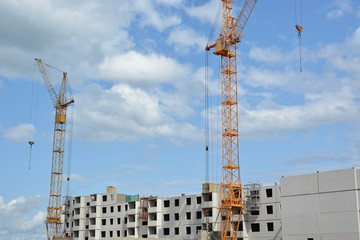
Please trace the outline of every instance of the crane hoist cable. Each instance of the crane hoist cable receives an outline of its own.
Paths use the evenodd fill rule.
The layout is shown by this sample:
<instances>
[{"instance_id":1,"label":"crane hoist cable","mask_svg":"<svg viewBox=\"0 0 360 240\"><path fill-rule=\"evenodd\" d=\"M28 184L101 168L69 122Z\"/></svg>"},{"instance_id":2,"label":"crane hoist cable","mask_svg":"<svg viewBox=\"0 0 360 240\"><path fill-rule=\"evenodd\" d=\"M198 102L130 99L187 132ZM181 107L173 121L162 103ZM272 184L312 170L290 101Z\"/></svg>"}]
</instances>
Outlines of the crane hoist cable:
<instances>
[{"instance_id":1,"label":"crane hoist cable","mask_svg":"<svg viewBox=\"0 0 360 240\"><path fill-rule=\"evenodd\" d=\"M28 165L29 170L31 169L32 153L32 148L35 143L35 135L37 123L37 117L38 97L39 81L35 80L35 61L34 63L33 72L32 87L30 105L29 124L29 130L28 143L30 148L29 159L29 167ZM36 81L36 85L35 87L35 83Z\"/></svg>"},{"instance_id":2,"label":"crane hoist cable","mask_svg":"<svg viewBox=\"0 0 360 240\"><path fill-rule=\"evenodd\" d=\"M205 82L204 80L205 90L204 94L205 96L205 182L209 184L209 149L210 147L211 117L212 119L210 110L211 108L210 91L211 87L210 74L210 70L209 65L211 65L211 60L209 56L209 52L207 48L208 46L213 40L217 27L219 20L220 15L222 8L222 4L220 3L219 2L216 15L214 19L205 50Z\"/></svg>"},{"instance_id":3,"label":"crane hoist cable","mask_svg":"<svg viewBox=\"0 0 360 240\"><path fill-rule=\"evenodd\" d=\"M302 19L302 0L299 0L300 16L300 25L298 24L297 11L297 2L298 1L294 0L295 10L295 28L298 34L298 45L299 49L300 65L300 72L302 72L302 50L301 41L303 28Z\"/></svg>"}]
</instances>

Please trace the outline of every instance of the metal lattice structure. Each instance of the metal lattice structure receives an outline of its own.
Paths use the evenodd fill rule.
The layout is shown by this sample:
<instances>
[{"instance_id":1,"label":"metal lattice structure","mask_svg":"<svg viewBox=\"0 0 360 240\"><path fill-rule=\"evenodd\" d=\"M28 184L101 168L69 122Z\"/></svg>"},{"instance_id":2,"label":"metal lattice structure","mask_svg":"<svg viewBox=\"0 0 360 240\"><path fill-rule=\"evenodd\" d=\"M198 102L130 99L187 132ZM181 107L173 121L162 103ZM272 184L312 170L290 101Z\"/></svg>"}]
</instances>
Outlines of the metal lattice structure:
<instances>
[{"instance_id":1,"label":"metal lattice structure","mask_svg":"<svg viewBox=\"0 0 360 240\"><path fill-rule=\"evenodd\" d=\"M147 220L148 218L148 214L149 200L152 199L152 196L148 197L142 197L140 198L139 215L139 219Z\"/></svg>"},{"instance_id":2,"label":"metal lattice structure","mask_svg":"<svg viewBox=\"0 0 360 240\"><path fill-rule=\"evenodd\" d=\"M220 209L221 215L221 240L236 240L238 232L241 215L244 208L243 204L242 187L240 179L239 154L238 114L238 98L237 75L237 43L241 42L243 36L242 32L249 18L257 0L245 0L239 16L236 18L232 17L232 3L236 0L220 0L223 2L222 19L222 27L220 36L216 43L206 47L206 50L209 50L215 46L214 54L221 56L221 90L222 112L222 140L223 150L222 154L223 158L223 181L221 185L221 205Z\"/></svg>"},{"instance_id":3,"label":"metal lattice structure","mask_svg":"<svg viewBox=\"0 0 360 240\"><path fill-rule=\"evenodd\" d=\"M65 135L67 107L75 101L67 98L67 91L66 77L67 75L64 71L59 94L56 93L47 74L41 59L35 59L41 74L51 98L55 109L55 119L54 130L53 145L52 160L51 175L49 199L49 204L48 204L46 221L47 235L48 240L56 238L61 238L62 234L62 224L61 220L62 208L61 200L62 190L63 163L64 159Z\"/></svg>"}]
</instances>

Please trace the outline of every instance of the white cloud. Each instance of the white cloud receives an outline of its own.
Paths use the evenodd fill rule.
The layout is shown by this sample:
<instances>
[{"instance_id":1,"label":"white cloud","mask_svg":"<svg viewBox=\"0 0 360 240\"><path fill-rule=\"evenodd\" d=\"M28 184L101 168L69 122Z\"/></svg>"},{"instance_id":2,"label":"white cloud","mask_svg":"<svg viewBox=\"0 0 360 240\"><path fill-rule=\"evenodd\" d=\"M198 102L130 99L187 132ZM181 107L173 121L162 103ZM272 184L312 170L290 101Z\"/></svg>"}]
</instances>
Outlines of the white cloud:
<instances>
[{"instance_id":1,"label":"white cloud","mask_svg":"<svg viewBox=\"0 0 360 240\"><path fill-rule=\"evenodd\" d=\"M35 127L31 124L19 124L18 126L10 128L5 129L4 132L4 136L5 138L10 140L19 142L22 141L26 141L31 135L32 134L36 132Z\"/></svg>"},{"instance_id":2,"label":"white cloud","mask_svg":"<svg viewBox=\"0 0 360 240\"><path fill-rule=\"evenodd\" d=\"M46 212L42 211L38 211L32 216L31 212L39 208L42 200L38 194L37 196L24 197L22 196L12 200L7 203L4 200L2 196L0 196L0 239L43 239L45 230L44 221L46 216Z\"/></svg>"},{"instance_id":3,"label":"white cloud","mask_svg":"<svg viewBox=\"0 0 360 240\"><path fill-rule=\"evenodd\" d=\"M47 0L43 1L37 0L33 1L21 0L17 1L5 0L0 2L0 28L2 35L0 42L0 74L6 77L15 77L32 73L32 62L35 57L43 58L45 62L50 61L52 65L68 71L77 81L81 81L83 77L93 76L95 67L107 54L112 54L131 47L133 43L129 39L128 33L122 29L129 26L134 14L130 11L131 7L126 1L118 5L118 1L110 1L106 3L100 3L96 1L81 1L80 6L70 1L63 1L58 6L56 1Z\"/></svg>"},{"instance_id":4,"label":"white cloud","mask_svg":"<svg viewBox=\"0 0 360 240\"><path fill-rule=\"evenodd\" d=\"M344 88L336 92L327 92L314 96L312 95L306 98L307 102L303 105L285 106L280 106L276 109L258 109L254 110L246 109L241 106L241 110L242 117L239 126L240 136L243 138L260 138L272 136L272 137L291 132L301 130L313 129L319 126L332 124L340 122L353 122L360 117L360 109L357 102L353 100L354 95L350 88Z\"/></svg>"},{"instance_id":5,"label":"white cloud","mask_svg":"<svg viewBox=\"0 0 360 240\"><path fill-rule=\"evenodd\" d=\"M156 0L158 3L170 5L176 6L180 6L184 1L185 0Z\"/></svg>"},{"instance_id":6,"label":"white cloud","mask_svg":"<svg viewBox=\"0 0 360 240\"><path fill-rule=\"evenodd\" d=\"M178 25L181 23L181 19L179 16L171 14L170 15L168 11L163 11L166 13L162 13L159 11L160 10L155 8L152 1L144 0L137 0L133 2L133 8L137 12L137 16L139 19L139 23L141 27L150 26L155 27L157 30L161 32L170 27ZM170 2L173 3L177 3L174 1Z\"/></svg>"},{"instance_id":7,"label":"white cloud","mask_svg":"<svg viewBox=\"0 0 360 240\"><path fill-rule=\"evenodd\" d=\"M217 0L211 0L209 1L203 5L197 6L193 6L185 8L185 10L189 16L199 19L201 22L206 23L210 23L212 24L214 22L215 14L218 10L219 7L220 9L220 15L221 13L221 2Z\"/></svg>"},{"instance_id":8,"label":"white cloud","mask_svg":"<svg viewBox=\"0 0 360 240\"><path fill-rule=\"evenodd\" d=\"M299 58L298 57L298 51L293 51L289 53L284 52L276 46L272 46L263 48L258 47L254 47L250 49L249 57L257 61L275 65L276 64L287 64L292 61Z\"/></svg>"},{"instance_id":9,"label":"white cloud","mask_svg":"<svg viewBox=\"0 0 360 240\"><path fill-rule=\"evenodd\" d=\"M183 140L198 140L198 135L193 133L200 131L195 127L188 123L177 122L171 113L167 112L166 99L162 99L160 95L155 92L147 92L139 88L134 88L124 84L118 84L107 90L103 89L97 85L91 85L86 87L82 93L76 96L77 102L77 110L74 129L76 135L80 138L95 141L112 141L117 139L124 140L134 140L139 138L164 137L172 141ZM190 110L186 110L187 106L185 106L185 112ZM179 104L178 108L183 108Z\"/></svg>"},{"instance_id":10,"label":"white cloud","mask_svg":"<svg viewBox=\"0 0 360 240\"><path fill-rule=\"evenodd\" d=\"M191 28L183 27L179 27L172 31L169 35L167 42L171 45L175 45L175 49L177 53L182 54L182 55L190 53L192 49L197 52L204 51L206 45L207 39L203 36L202 36L196 31Z\"/></svg>"},{"instance_id":11,"label":"white cloud","mask_svg":"<svg viewBox=\"0 0 360 240\"><path fill-rule=\"evenodd\" d=\"M144 55L134 51L131 51L124 54L111 57L105 58L104 62L100 64L99 68L100 72L100 77L116 82L126 82L130 84L146 86L153 86L160 83L169 82L182 79L190 73L190 68L187 66L179 63L174 59L153 53L149 55Z\"/></svg>"},{"instance_id":12,"label":"white cloud","mask_svg":"<svg viewBox=\"0 0 360 240\"><path fill-rule=\"evenodd\" d=\"M342 17L343 15L354 12L353 8L353 4L352 0L334 0L332 7L335 8L327 13L327 17L331 19Z\"/></svg>"}]
</instances>

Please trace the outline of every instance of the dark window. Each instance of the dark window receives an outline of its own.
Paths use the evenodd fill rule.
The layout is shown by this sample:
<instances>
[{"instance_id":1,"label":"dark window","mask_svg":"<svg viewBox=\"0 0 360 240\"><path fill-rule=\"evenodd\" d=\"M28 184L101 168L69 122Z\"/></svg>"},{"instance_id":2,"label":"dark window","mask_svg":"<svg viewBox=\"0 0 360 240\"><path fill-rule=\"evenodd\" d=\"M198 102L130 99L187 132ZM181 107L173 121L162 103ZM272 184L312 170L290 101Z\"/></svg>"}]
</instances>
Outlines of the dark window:
<instances>
[{"instance_id":1,"label":"dark window","mask_svg":"<svg viewBox=\"0 0 360 240\"><path fill-rule=\"evenodd\" d=\"M120 237L120 232L122 231L118 230L117 231L117 237Z\"/></svg>"},{"instance_id":2,"label":"dark window","mask_svg":"<svg viewBox=\"0 0 360 240\"><path fill-rule=\"evenodd\" d=\"M106 237L106 233L107 232L103 231L101 233L102 238L105 238Z\"/></svg>"},{"instance_id":3,"label":"dark window","mask_svg":"<svg viewBox=\"0 0 360 240\"><path fill-rule=\"evenodd\" d=\"M307 240L315 240L312 238L307 238Z\"/></svg>"},{"instance_id":4,"label":"dark window","mask_svg":"<svg viewBox=\"0 0 360 240\"><path fill-rule=\"evenodd\" d=\"M106 213L106 207L103 207L102 209L102 213Z\"/></svg>"},{"instance_id":5,"label":"dark window","mask_svg":"<svg viewBox=\"0 0 360 240\"><path fill-rule=\"evenodd\" d=\"M198 234L198 232L203 228L201 226L197 226L196 229L196 234Z\"/></svg>"},{"instance_id":6,"label":"dark window","mask_svg":"<svg viewBox=\"0 0 360 240\"><path fill-rule=\"evenodd\" d=\"M191 218L191 212L186 212L186 219L190 220Z\"/></svg>"},{"instance_id":7,"label":"dark window","mask_svg":"<svg viewBox=\"0 0 360 240\"><path fill-rule=\"evenodd\" d=\"M239 231L243 231L243 221L240 221L239 227Z\"/></svg>"},{"instance_id":8,"label":"dark window","mask_svg":"<svg viewBox=\"0 0 360 240\"><path fill-rule=\"evenodd\" d=\"M113 237L113 231L109 231L110 237Z\"/></svg>"},{"instance_id":9,"label":"dark window","mask_svg":"<svg viewBox=\"0 0 360 240\"><path fill-rule=\"evenodd\" d=\"M197 199L197 204L201 204L201 196L199 196L195 199Z\"/></svg>"},{"instance_id":10,"label":"dark window","mask_svg":"<svg viewBox=\"0 0 360 240\"><path fill-rule=\"evenodd\" d=\"M170 219L170 215L168 214L164 214L164 221L169 221Z\"/></svg>"},{"instance_id":11,"label":"dark window","mask_svg":"<svg viewBox=\"0 0 360 240\"><path fill-rule=\"evenodd\" d=\"M127 230L124 230L124 237L127 237Z\"/></svg>"},{"instance_id":12,"label":"dark window","mask_svg":"<svg viewBox=\"0 0 360 240\"><path fill-rule=\"evenodd\" d=\"M119 206L121 205L117 206L118 210L118 212L121 212L121 206Z\"/></svg>"},{"instance_id":13,"label":"dark window","mask_svg":"<svg viewBox=\"0 0 360 240\"><path fill-rule=\"evenodd\" d=\"M143 221L142 224L143 226L147 226L148 224L148 222L147 221Z\"/></svg>"},{"instance_id":14,"label":"dark window","mask_svg":"<svg viewBox=\"0 0 360 240\"><path fill-rule=\"evenodd\" d=\"M268 221L267 226L268 231L274 231L274 223L273 222L269 222Z\"/></svg>"},{"instance_id":15,"label":"dark window","mask_svg":"<svg viewBox=\"0 0 360 240\"><path fill-rule=\"evenodd\" d=\"M107 200L107 196L105 195L103 195L103 202L106 202Z\"/></svg>"},{"instance_id":16,"label":"dark window","mask_svg":"<svg viewBox=\"0 0 360 240\"><path fill-rule=\"evenodd\" d=\"M125 217L124 220L125 224L127 224L127 217Z\"/></svg>"},{"instance_id":17,"label":"dark window","mask_svg":"<svg viewBox=\"0 0 360 240\"><path fill-rule=\"evenodd\" d=\"M114 211L114 207L112 205L110 208L110 212L113 213Z\"/></svg>"},{"instance_id":18,"label":"dark window","mask_svg":"<svg viewBox=\"0 0 360 240\"><path fill-rule=\"evenodd\" d=\"M121 224L121 218L117 218L117 224Z\"/></svg>"},{"instance_id":19,"label":"dark window","mask_svg":"<svg viewBox=\"0 0 360 240\"><path fill-rule=\"evenodd\" d=\"M272 189L266 189L266 197L270 198L271 197L273 196Z\"/></svg>"},{"instance_id":20,"label":"dark window","mask_svg":"<svg viewBox=\"0 0 360 240\"><path fill-rule=\"evenodd\" d=\"M106 219L102 219L102 225L106 225Z\"/></svg>"},{"instance_id":21,"label":"dark window","mask_svg":"<svg viewBox=\"0 0 360 240\"><path fill-rule=\"evenodd\" d=\"M196 212L196 219L201 219L202 216L201 211L197 211L199 212Z\"/></svg>"},{"instance_id":22,"label":"dark window","mask_svg":"<svg viewBox=\"0 0 360 240\"><path fill-rule=\"evenodd\" d=\"M191 234L191 227L186 227L186 234Z\"/></svg>"},{"instance_id":23,"label":"dark window","mask_svg":"<svg viewBox=\"0 0 360 240\"><path fill-rule=\"evenodd\" d=\"M259 211L251 211L251 215L259 215Z\"/></svg>"},{"instance_id":24,"label":"dark window","mask_svg":"<svg viewBox=\"0 0 360 240\"><path fill-rule=\"evenodd\" d=\"M175 199L175 204L173 205L178 206L179 206L179 199Z\"/></svg>"},{"instance_id":25,"label":"dark window","mask_svg":"<svg viewBox=\"0 0 360 240\"><path fill-rule=\"evenodd\" d=\"M86 218L89 218L89 214L86 214Z\"/></svg>"},{"instance_id":26,"label":"dark window","mask_svg":"<svg viewBox=\"0 0 360 240\"><path fill-rule=\"evenodd\" d=\"M175 235L179 235L179 228L177 227L175 227L174 231L175 229Z\"/></svg>"},{"instance_id":27,"label":"dark window","mask_svg":"<svg viewBox=\"0 0 360 240\"><path fill-rule=\"evenodd\" d=\"M170 232L169 228L164 228L164 235L169 235L170 233Z\"/></svg>"},{"instance_id":28,"label":"dark window","mask_svg":"<svg viewBox=\"0 0 360 240\"><path fill-rule=\"evenodd\" d=\"M111 218L110 221L110 225L113 225L113 218Z\"/></svg>"},{"instance_id":29,"label":"dark window","mask_svg":"<svg viewBox=\"0 0 360 240\"><path fill-rule=\"evenodd\" d=\"M165 208L170 207L170 200L165 200L164 202L164 206Z\"/></svg>"},{"instance_id":30,"label":"dark window","mask_svg":"<svg viewBox=\"0 0 360 240\"><path fill-rule=\"evenodd\" d=\"M267 213L268 214L273 214L273 206L271 205L267 206L266 205Z\"/></svg>"},{"instance_id":31,"label":"dark window","mask_svg":"<svg viewBox=\"0 0 360 240\"><path fill-rule=\"evenodd\" d=\"M146 235L142 235L142 238L147 238L147 235L145 234Z\"/></svg>"},{"instance_id":32,"label":"dark window","mask_svg":"<svg viewBox=\"0 0 360 240\"><path fill-rule=\"evenodd\" d=\"M211 208L209 209L204 209L204 216L209 217L213 216L212 215L212 209Z\"/></svg>"},{"instance_id":33,"label":"dark window","mask_svg":"<svg viewBox=\"0 0 360 240\"><path fill-rule=\"evenodd\" d=\"M177 222L179 219L179 213L175 213L174 216L174 218Z\"/></svg>"},{"instance_id":34,"label":"dark window","mask_svg":"<svg viewBox=\"0 0 360 240\"><path fill-rule=\"evenodd\" d=\"M129 210L128 209L128 205L125 205L125 211Z\"/></svg>"},{"instance_id":35,"label":"dark window","mask_svg":"<svg viewBox=\"0 0 360 240\"><path fill-rule=\"evenodd\" d=\"M191 205L191 198L187 198L186 201L187 205Z\"/></svg>"},{"instance_id":36,"label":"dark window","mask_svg":"<svg viewBox=\"0 0 360 240\"><path fill-rule=\"evenodd\" d=\"M90 202L87 202L86 205L89 206L90 206Z\"/></svg>"},{"instance_id":37,"label":"dark window","mask_svg":"<svg viewBox=\"0 0 360 240\"><path fill-rule=\"evenodd\" d=\"M260 232L260 223L252 223L251 226L251 231L254 232Z\"/></svg>"}]
</instances>

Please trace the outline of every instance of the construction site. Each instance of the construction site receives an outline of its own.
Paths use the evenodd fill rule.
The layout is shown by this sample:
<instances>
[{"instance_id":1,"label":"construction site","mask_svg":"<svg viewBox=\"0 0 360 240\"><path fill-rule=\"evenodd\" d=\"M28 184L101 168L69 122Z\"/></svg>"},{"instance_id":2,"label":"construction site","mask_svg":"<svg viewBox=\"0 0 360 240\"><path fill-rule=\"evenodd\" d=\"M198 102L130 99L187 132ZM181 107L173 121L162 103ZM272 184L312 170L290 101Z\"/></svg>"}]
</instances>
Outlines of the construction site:
<instances>
[{"instance_id":1,"label":"construction site","mask_svg":"<svg viewBox=\"0 0 360 240\"><path fill-rule=\"evenodd\" d=\"M68 73L50 65L39 58L35 58L36 72L40 74L50 98L54 113L52 143L52 151L48 148L49 160L51 151L50 187L44 227L49 240L90 240L111 239L116 240L133 239L226 240L360 240L360 169L348 167L326 171L314 171L304 174L290 174L286 176L277 176L279 183L264 185L258 181L242 183L241 176L246 170L240 168L241 160L241 134L240 123L244 111L239 105L246 101L239 100L241 93L248 91L240 86L238 73L246 72L239 67L238 58L242 57L238 47L246 41L244 37L248 26L249 19L256 17L256 7L262 1L252 0L219 0L219 10L211 15L216 16L204 51L205 55L203 84L204 88L204 108L202 112L204 119L203 135L204 143L203 149L199 149L205 156L197 175L205 175L202 184L198 184L198 192L189 194L181 192L169 197L158 196L149 189L147 192L129 193L112 185L103 185L103 192L94 192L88 195L71 195L69 186L72 176L64 167L65 155L71 153L65 142L72 139L73 116L69 117L68 108L73 107L77 100L72 94L69 84ZM301 19L293 24L297 44L296 55L296 74L307 74L303 65L302 36L304 29L302 25L302 0L295 2L295 19ZM222 172L219 182L210 180L209 164L214 153L213 134L219 138L221 164L216 171ZM214 71L219 71L218 99L217 106L219 111L215 117L211 83ZM61 72L62 78L59 91L49 73L50 68ZM33 135L29 138L30 156L29 170L32 159L32 151L37 146ZM212 56L220 63L216 67L212 66ZM101 164L96 164L97 171L101 172ZM220 119L219 125L213 122L215 118ZM117 91L112 89L108 94L113 94ZM309 94L308 98L317 98ZM151 182L151 176L145 180ZM221 129L214 130L214 125Z\"/></svg>"}]
</instances>

